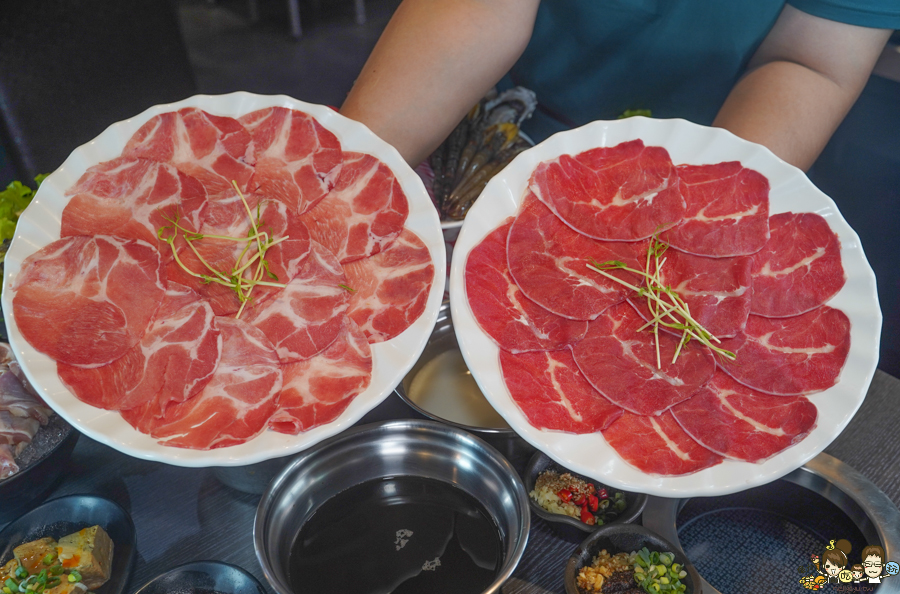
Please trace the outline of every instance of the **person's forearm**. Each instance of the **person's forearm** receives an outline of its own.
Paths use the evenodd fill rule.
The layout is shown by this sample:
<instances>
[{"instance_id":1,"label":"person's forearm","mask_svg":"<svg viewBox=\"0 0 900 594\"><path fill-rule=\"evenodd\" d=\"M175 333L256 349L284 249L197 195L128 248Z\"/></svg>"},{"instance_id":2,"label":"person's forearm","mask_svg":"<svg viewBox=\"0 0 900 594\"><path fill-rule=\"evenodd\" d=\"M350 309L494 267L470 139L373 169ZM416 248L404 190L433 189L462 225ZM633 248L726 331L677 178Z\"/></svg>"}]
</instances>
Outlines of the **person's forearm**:
<instances>
[{"instance_id":1,"label":"person's forearm","mask_svg":"<svg viewBox=\"0 0 900 594\"><path fill-rule=\"evenodd\" d=\"M530 37L537 7L537 0L403 0L370 56L341 109L342 114L362 122L383 139L394 146L411 165L417 165L444 139L465 114L509 69L524 49Z\"/></svg>"}]
</instances>

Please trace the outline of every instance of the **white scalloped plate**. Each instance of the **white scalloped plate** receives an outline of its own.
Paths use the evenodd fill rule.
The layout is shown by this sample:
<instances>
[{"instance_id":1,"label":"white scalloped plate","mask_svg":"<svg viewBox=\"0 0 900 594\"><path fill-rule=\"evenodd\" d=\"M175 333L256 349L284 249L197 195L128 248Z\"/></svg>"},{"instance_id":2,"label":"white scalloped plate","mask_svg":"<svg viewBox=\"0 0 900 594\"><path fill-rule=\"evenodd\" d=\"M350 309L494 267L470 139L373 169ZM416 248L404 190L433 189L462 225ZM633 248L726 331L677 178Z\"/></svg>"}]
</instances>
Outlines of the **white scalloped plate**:
<instances>
[{"instance_id":1,"label":"white scalloped plate","mask_svg":"<svg viewBox=\"0 0 900 594\"><path fill-rule=\"evenodd\" d=\"M864 255L858 236L842 217L833 201L816 188L800 170L784 162L764 147L743 140L722 129L701 126L682 120L660 120L637 117L614 121L599 121L555 135L519 156L490 182L467 216L455 247L450 276L450 298L454 325L464 358L484 395L520 436L567 468L618 488L667 497L711 496L732 493L775 480L807 462L823 450L841 433L862 403L877 366L882 318L877 298L875 276ZM810 397L819 410L817 427L802 441L760 465L727 460L716 466L684 477L666 477L646 474L627 464L607 443L600 433L579 435L533 428L511 398L500 373L497 345L478 327L466 298L463 273L469 251L506 218L516 214L533 170L541 162L566 153L575 154L596 147L613 145L639 138L647 145L665 146L675 164L708 164L735 160L765 175L771 184L770 212L815 212L823 216L840 238L847 284L828 304L844 311L851 320L851 348L838 385Z\"/></svg>"},{"instance_id":2,"label":"white scalloped plate","mask_svg":"<svg viewBox=\"0 0 900 594\"><path fill-rule=\"evenodd\" d=\"M436 274L424 313L405 331L390 341L373 345L373 375L369 388L359 395L336 420L295 436L266 431L255 439L240 445L205 451L192 450L160 445L152 438L135 430L117 413L95 408L78 400L60 382L53 359L35 351L24 339L17 328L12 305L13 292L10 288L25 257L59 238L61 213L67 201L63 193L92 165L119 156L126 142L141 125L156 115L186 107L198 107L215 115L238 116L266 107L277 106L300 110L310 114L338 137L344 149L371 154L387 164L396 176L409 201L409 216L405 226L420 237L429 249L436 271L445 270L445 250L438 217L420 179L394 149L361 124L342 116L328 107L306 103L286 96L265 96L239 92L218 96L198 95L176 103L155 106L132 118L112 125L92 141L76 149L56 171L43 182L35 198L20 218L15 236L5 260L4 286L2 303L11 344L26 374L50 406L85 435L135 457L189 467L222 466L240 466L299 452L349 427L384 400L418 359L433 328L444 291L444 274Z\"/></svg>"}]
</instances>

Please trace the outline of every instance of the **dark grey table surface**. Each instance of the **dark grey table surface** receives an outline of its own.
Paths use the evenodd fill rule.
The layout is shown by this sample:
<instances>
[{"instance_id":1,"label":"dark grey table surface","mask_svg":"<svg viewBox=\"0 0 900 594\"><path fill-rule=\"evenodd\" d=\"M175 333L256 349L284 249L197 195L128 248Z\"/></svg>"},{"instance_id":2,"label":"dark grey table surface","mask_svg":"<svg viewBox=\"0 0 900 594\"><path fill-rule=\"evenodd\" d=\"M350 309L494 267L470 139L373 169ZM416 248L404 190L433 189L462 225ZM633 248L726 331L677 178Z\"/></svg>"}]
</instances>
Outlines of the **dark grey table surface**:
<instances>
[{"instance_id":1,"label":"dark grey table surface","mask_svg":"<svg viewBox=\"0 0 900 594\"><path fill-rule=\"evenodd\" d=\"M98 494L112 499L129 511L136 527L138 555L127 592L131 593L157 575L179 564L197 560L219 560L243 567L258 578L272 594L253 550L252 529L259 496L237 490L222 483L214 469L192 469L135 459L82 435L77 445L65 478L47 499L72 494ZM862 407L846 429L825 451L857 469L900 507L900 380L880 371L875 376ZM513 576L503 587L503 594L564 593L563 574L566 561L578 543L560 538L547 523L532 514L532 526L526 551ZM378 421L402 413L400 400L394 395L360 422ZM527 459L511 461L521 470Z\"/></svg>"}]
</instances>

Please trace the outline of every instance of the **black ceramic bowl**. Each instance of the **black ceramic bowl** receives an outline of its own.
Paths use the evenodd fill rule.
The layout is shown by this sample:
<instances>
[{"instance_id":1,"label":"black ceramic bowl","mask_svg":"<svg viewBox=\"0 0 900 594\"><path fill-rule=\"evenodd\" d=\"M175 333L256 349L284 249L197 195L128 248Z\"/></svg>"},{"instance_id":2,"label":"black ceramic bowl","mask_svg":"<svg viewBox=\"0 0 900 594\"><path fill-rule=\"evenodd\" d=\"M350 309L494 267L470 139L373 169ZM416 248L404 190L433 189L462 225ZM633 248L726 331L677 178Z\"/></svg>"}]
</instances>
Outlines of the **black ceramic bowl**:
<instances>
[{"instance_id":1,"label":"black ceramic bowl","mask_svg":"<svg viewBox=\"0 0 900 594\"><path fill-rule=\"evenodd\" d=\"M13 558L13 549L21 544L48 536L57 539L87 527L99 524L110 536L114 546L111 575L110 579L92 594L123 594L126 590L136 555L135 525L126 511L110 499L89 495L71 495L49 501L27 513L9 524L0 532L0 566Z\"/></svg>"},{"instance_id":2,"label":"black ceramic bowl","mask_svg":"<svg viewBox=\"0 0 900 594\"><path fill-rule=\"evenodd\" d=\"M136 594L266 594L262 585L253 575L240 567L219 561L195 561L178 566L156 577L136 591Z\"/></svg>"},{"instance_id":3,"label":"black ceramic bowl","mask_svg":"<svg viewBox=\"0 0 900 594\"><path fill-rule=\"evenodd\" d=\"M576 518L550 512L546 510L533 500L529 495L529 504L533 513L553 524L554 528L560 535L575 541L582 539L587 534L597 530L603 526L590 526ZM546 470L553 470L562 473L568 472L581 479L599 486L605 486L610 494L621 490L606 486L598 481L571 471L559 465L543 452L536 452L530 460L524 472L523 479L526 491L530 494L534 487L538 476ZM647 502L647 494L622 491L625 496L627 506L619 516L605 525L631 524L637 521L641 514Z\"/></svg>"},{"instance_id":4,"label":"black ceramic bowl","mask_svg":"<svg viewBox=\"0 0 900 594\"><path fill-rule=\"evenodd\" d=\"M650 551L674 553L676 563L683 565L688 574L682 581L687 587L685 594L701 594L700 577L693 565L689 562L681 550L652 531L635 524L620 524L600 527L581 543L567 562L564 579L566 594L587 594L576 585L576 577L581 568L591 564L592 560L601 550L606 549L610 554L637 551L646 546Z\"/></svg>"}]
</instances>

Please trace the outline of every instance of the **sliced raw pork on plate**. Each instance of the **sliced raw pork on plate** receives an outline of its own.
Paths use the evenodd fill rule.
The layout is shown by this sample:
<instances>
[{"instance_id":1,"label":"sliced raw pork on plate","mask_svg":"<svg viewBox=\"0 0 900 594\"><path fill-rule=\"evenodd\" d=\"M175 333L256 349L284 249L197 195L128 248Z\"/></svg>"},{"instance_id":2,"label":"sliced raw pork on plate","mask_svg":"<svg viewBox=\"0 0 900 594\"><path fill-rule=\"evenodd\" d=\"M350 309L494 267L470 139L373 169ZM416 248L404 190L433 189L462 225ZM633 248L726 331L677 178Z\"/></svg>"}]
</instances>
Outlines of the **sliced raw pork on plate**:
<instances>
[{"instance_id":1,"label":"sliced raw pork on plate","mask_svg":"<svg viewBox=\"0 0 900 594\"><path fill-rule=\"evenodd\" d=\"M404 229L396 240L385 250L371 257L354 261L343 266L350 292L348 316L354 320L371 344L388 340L406 330L424 311L427 299L434 279L435 269L429 252L422 240L411 231Z\"/></svg>"},{"instance_id":2,"label":"sliced raw pork on plate","mask_svg":"<svg viewBox=\"0 0 900 594\"><path fill-rule=\"evenodd\" d=\"M728 458L757 463L767 459L800 441L815 428L818 413L815 405L804 396L775 396L762 393L742 385L723 372L717 371L713 378L697 393L689 399L672 407L671 411L675 419L692 438L710 450Z\"/></svg>"},{"instance_id":3,"label":"sliced raw pork on plate","mask_svg":"<svg viewBox=\"0 0 900 594\"><path fill-rule=\"evenodd\" d=\"M712 377L715 370L715 361L710 350L694 341L683 347L674 365L672 361L679 339L667 333L659 332L659 367L657 356L657 346L652 331L638 331L646 323L630 304L625 302L609 308L589 324L588 332L583 339L572 346L575 361L587 380L602 394L615 404L638 415L656 415L691 396Z\"/></svg>"},{"instance_id":4,"label":"sliced raw pork on plate","mask_svg":"<svg viewBox=\"0 0 900 594\"><path fill-rule=\"evenodd\" d=\"M489 337L503 349L514 353L532 351L560 349L581 339L587 331L587 322L567 319L550 312L527 298L513 281L507 263L507 238L513 220L511 216L498 228L492 231L469 253L465 266L466 295L476 321Z\"/></svg>"},{"instance_id":5,"label":"sliced raw pork on plate","mask_svg":"<svg viewBox=\"0 0 900 594\"><path fill-rule=\"evenodd\" d=\"M727 257L749 255L759 251L769 238L768 220L769 188L768 180L760 173L744 167L738 162L732 161L709 165L681 165L676 168L682 183L682 192L686 202L686 211L681 223L662 234L662 239L676 249L697 255L715 257Z\"/></svg>"},{"instance_id":6,"label":"sliced raw pork on plate","mask_svg":"<svg viewBox=\"0 0 900 594\"><path fill-rule=\"evenodd\" d=\"M611 147L595 148L573 156L564 154L555 159L541 163L532 174L529 184L531 191L567 224L574 229L592 238L613 241L634 241L647 238L678 223L685 214L685 201L682 195L680 181L667 151L661 147L646 147L641 140L634 140Z\"/></svg>"},{"instance_id":7,"label":"sliced raw pork on plate","mask_svg":"<svg viewBox=\"0 0 900 594\"><path fill-rule=\"evenodd\" d=\"M250 185L255 191L283 202L300 215L320 201L333 187L342 167L342 154L340 142L334 134L326 129L311 116L301 111L278 107L270 107L242 116L239 120L251 134L255 146L256 160L255 172Z\"/></svg>"},{"instance_id":8,"label":"sliced raw pork on plate","mask_svg":"<svg viewBox=\"0 0 900 594\"><path fill-rule=\"evenodd\" d=\"M689 474L720 464L723 458L699 444L688 435L675 420L671 412L667 411L657 416L645 416L627 412L602 432L605 439L626 462L646 473L655 475L676 476Z\"/></svg>"},{"instance_id":9,"label":"sliced raw pork on plate","mask_svg":"<svg viewBox=\"0 0 900 594\"><path fill-rule=\"evenodd\" d=\"M633 291L629 288L586 267L590 260L600 263L612 260L624 262L632 269L643 270L642 257L646 256L648 242L604 242L592 239L570 228L529 191L525 197L509 233L506 250L510 274L523 293L533 301L550 311L564 317L577 320L592 320L608 307L621 302ZM636 274L614 269L611 274L633 286L640 286L641 280Z\"/></svg>"},{"instance_id":10,"label":"sliced raw pork on plate","mask_svg":"<svg viewBox=\"0 0 900 594\"><path fill-rule=\"evenodd\" d=\"M763 249L753 256L753 293L751 305L751 313L768 317L790 317L809 311L825 303L840 291L847 278L842 266L840 241L823 217L814 213L787 213L774 214L769 221L771 236Z\"/></svg>"},{"instance_id":11,"label":"sliced raw pork on plate","mask_svg":"<svg viewBox=\"0 0 900 594\"><path fill-rule=\"evenodd\" d=\"M109 236L79 236L56 240L25 259L14 285L13 307L17 325L24 338L37 350L60 362L83 367L99 367L115 360L140 341L161 303L165 292L165 272L159 253L154 246L139 240L127 240Z\"/></svg>"},{"instance_id":12,"label":"sliced raw pork on plate","mask_svg":"<svg viewBox=\"0 0 900 594\"><path fill-rule=\"evenodd\" d=\"M744 332L736 337L724 340L719 346L736 354L734 362L719 356L716 361L722 369L740 383L765 393L777 395L800 395L822 391L837 383L850 348L850 321L842 311L825 305L809 312L789 318L772 318L750 315Z\"/></svg>"},{"instance_id":13,"label":"sliced raw pork on plate","mask_svg":"<svg viewBox=\"0 0 900 594\"><path fill-rule=\"evenodd\" d=\"M623 414L623 409L613 404L599 393L583 376L576 365L569 349L513 354L500 349L500 365L504 380L513 400L532 425L538 428L576 433L592 433L603 429Z\"/></svg>"}]
</instances>

